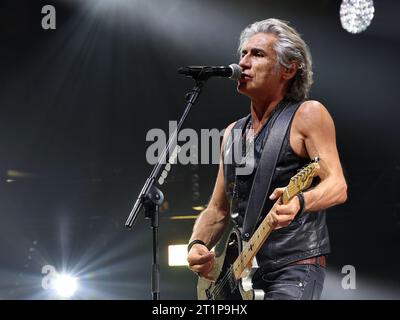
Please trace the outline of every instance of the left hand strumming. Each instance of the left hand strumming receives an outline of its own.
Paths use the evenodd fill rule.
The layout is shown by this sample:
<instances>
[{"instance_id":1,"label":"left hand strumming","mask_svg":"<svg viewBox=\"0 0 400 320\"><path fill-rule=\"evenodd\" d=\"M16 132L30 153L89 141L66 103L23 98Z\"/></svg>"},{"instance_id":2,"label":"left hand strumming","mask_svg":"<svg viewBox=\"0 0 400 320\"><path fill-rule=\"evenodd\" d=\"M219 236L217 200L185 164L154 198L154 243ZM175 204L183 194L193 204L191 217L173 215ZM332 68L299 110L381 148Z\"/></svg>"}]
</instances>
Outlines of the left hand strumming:
<instances>
[{"instance_id":1,"label":"left hand strumming","mask_svg":"<svg viewBox=\"0 0 400 320\"><path fill-rule=\"evenodd\" d=\"M275 230L286 227L293 221L300 209L300 203L298 197L293 197L286 205L282 203L281 197L283 193L285 188L276 188L270 196L270 199L273 200L277 199L274 205L268 214L266 218L269 225Z\"/></svg>"}]
</instances>

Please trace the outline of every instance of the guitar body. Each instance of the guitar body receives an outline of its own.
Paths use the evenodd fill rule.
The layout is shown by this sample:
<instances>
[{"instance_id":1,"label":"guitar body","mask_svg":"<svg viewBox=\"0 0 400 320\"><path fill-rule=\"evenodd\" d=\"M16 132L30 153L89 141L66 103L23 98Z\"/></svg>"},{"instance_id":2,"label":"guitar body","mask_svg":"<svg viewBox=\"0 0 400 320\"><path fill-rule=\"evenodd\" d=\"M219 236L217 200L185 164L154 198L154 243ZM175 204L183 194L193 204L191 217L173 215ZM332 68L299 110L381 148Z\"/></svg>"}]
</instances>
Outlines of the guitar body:
<instances>
[{"instance_id":1,"label":"guitar body","mask_svg":"<svg viewBox=\"0 0 400 320\"><path fill-rule=\"evenodd\" d=\"M243 243L240 235L240 231L231 226L225 233L215 248L215 262L213 270L208 274L217 280L214 282L204 278L199 278L197 288L197 292L199 300L260 300L264 299L264 292L261 290L253 290L252 285L252 278L258 267L258 266L254 258L251 268L246 269L246 275L237 281L230 270L234 262L240 254L243 248Z\"/></svg>"},{"instance_id":2,"label":"guitar body","mask_svg":"<svg viewBox=\"0 0 400 320\"><path fill-rule=\"evenodd\" d=\"M204 278L199 278L197 289L198 297L201 300L239 299L242 300L263 300L265 294L263 290L257 289L253 289L252 278L258 268L256 257L257 253L268 237L271 234L272 230L265 217L259 225L248 242L242 242L241 238L240 231L234 227L232 222L223 235L221 239L215 248L215 263L213 269L208 275L216 281L211 281ZM318 163L319 159L315 158L311 163L299 171L296 175L291 178L280 199L281 203L286 204L298 193L310 187L314 176L316 176L319 169ZM274 206L270 211L274 210Z\"/></svg>"}]
</instances>

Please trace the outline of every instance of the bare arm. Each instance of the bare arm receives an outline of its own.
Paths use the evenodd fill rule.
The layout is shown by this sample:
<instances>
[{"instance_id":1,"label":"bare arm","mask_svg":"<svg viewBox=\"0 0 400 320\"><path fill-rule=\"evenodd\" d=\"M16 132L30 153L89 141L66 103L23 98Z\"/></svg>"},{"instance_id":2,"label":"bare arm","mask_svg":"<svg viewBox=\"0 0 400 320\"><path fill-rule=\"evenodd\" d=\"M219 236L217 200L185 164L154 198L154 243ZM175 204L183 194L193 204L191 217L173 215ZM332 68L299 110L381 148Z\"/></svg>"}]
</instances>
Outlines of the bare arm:
<instances>
[{"instance_id":1,"label":"bare arm","mask_svg":"<svg viewBox=\"0 0 400 320\"><path fill-rule=\"evenodd\" d=\"M345 202L347 198L347 185L343 173L336 145L335 128L334 123L329 113L323 105L316 101L306 101L298 110L293 121L292 130L300 146L300 153L311 158L320 157L320 168L319 175L321 182L314 188L304 193L306 211L316 211L327 208ZM271 214L270 223L278 228L286 226L294 219L300 207L299 201L296 196L286 205L280 205L276 206L276 214ZM283 188L277 188L269 198L276 199L281 195Z\"/></svg>"},{"instance_id":2,"label":"bare arm","mask_svg":"<svg viewBox=\"0 0 400 320\"><path fill-rule=\"evenodd\" d=\"M206 247L200 244L193 245L188 255L187 259L191 270L200 274L206 277L212 268L214 255L207 249L212 247L217 243L229 221L229 205L225 191L223 165L222 158L221 158L216 182L211 199L206 209L199 216L195 223L190 241L195 240L201 240L208 246ZM225 132L222 144L222 148L234 124L233 122L225 131Z\"/></svg>"},{"instance_id":3,"label":"bare arm","mask_svg":"<svg viewBox=\"0 0 400 320\"><path fill-rule=\"evenodd\" d=\"M229 204L225 193L224 180L223 165L221 160L214 190L210 201L207 207L200 215L195 223L190 241L197 239L204 241L209 249L211 248L216 244L223 232L229 220Z\"/></svg>"},{"instance_id":4,"label":"bare arm","mask_svg":"<svg viewBox=\"0 0 400 320\"><path fill-rule=\"evenodd\" d=\"M336 136L334 123L330 115L326 109L321 103L314 101L308 101L299 112L298 130L304 137L304 141L305 147L310 158L320 157L320 167L319 176L321 181L316 187L309 191L304 193L305 201L305 210L310 211L317 211L323 209L345 202L347 198L347 185L342 170L336 144Z\"/></svg>"}]
</instances>

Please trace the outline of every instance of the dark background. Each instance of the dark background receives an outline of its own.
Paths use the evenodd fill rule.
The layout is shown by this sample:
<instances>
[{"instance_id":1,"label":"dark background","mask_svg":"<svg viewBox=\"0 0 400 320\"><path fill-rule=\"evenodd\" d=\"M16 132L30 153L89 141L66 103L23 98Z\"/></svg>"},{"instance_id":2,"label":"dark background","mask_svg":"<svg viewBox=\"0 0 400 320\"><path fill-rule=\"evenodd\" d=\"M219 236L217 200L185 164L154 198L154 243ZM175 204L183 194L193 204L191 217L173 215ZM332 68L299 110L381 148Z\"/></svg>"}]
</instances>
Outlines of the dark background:
<instances>
[{"instance_id":1,"label":"dark background","mask_svg":"<svg viewBox=\"0 0 400 320\"><path fill-rule=\"evenodd\" d=\"M313 56L315 82L310 96L325 104L335 120L338 146L349 187L348 203L329 210L328 217L332 247L328 276L323 295L324 299L400 299L400 286L398 246L400 242L400 136L398 94L400 31L397 22L400 3L394 0L375 1L375 16L370 27L362 34L352 35L341 27L339 16L340 1L321 0L239 1L130 0L50 1L6 0L0 6L0 299L52 299L51 294L41 288L41 266L48 264L79 275L82 289L75 298L88 299L150 299L151 231L142 214L132 230L125 228L124 223L151 168L146 161L146 132L153 128L168 129L168 120L178 120L183 110L185 93L193 86L191 80L177 75L176 68L186 65L224 65L239 61L236 53L240 31L254 21L274 17L290 21L309 45ZM184 244L189 239L194 219L172 220L172 216L189 216L197 213L191 207L206 204L212 191L217 165L179 166L174 167L163 190L169 206L162 211L160 223L161 295L163 299L195 299L196 278L186 267L167 267L167 248L169 244ZM236 93L234 83L228 80L212 79L207 83L203 93L184 126L188 128L222 128L248 112L249 101ZM57 30L43 30L41 8L46 4L53 4L57 11ZM357 272L357 290L341 289L342 268L352 264ZM198 190L193 190L193 178L199 183Z\"/></svg>"}]
</instances>

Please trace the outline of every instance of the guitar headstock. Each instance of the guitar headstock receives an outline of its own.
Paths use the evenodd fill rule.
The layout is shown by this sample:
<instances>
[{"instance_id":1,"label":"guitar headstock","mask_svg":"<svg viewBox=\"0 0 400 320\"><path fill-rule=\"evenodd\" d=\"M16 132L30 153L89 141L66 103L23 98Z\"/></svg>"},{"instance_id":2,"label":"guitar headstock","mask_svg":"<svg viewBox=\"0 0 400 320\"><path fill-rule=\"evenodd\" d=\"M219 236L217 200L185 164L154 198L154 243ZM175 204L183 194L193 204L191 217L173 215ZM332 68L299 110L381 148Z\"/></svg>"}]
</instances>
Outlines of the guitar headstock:
<instances>
[{"instance_id":1,"label":"guitar headstock","mask_svg":"<svg viewBox=\"0 0 400 320\"><path fill-rule=\"evenodd\" d=\"M315 158L312 162L303 168L294 176L290 180L288 185L285 189L283 196L283 202L285 203L293 197L298 193L309 188L311 185L314 177L318 175L318 170L319 172L320 167L318 163L319 159Z\"/></svg>"}]
</instances>

